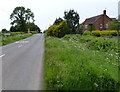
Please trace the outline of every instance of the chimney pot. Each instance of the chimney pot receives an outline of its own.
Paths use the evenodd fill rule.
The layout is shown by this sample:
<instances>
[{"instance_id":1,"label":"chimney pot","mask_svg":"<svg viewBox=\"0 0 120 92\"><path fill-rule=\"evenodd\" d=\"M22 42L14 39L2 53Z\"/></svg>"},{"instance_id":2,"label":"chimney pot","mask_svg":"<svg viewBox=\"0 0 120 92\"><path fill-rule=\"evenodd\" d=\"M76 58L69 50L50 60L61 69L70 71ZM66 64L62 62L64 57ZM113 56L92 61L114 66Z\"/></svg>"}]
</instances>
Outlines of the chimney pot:
<instances>
[{"instance_id":1,"label":"chimney pot","mask_svg":"<svg viewBox=\"0 0 120 92\"><path fill-rule=\"evenodd\" d=\"M103 14L106 15L106 10L105 11L104 9Z\"/></svg>"}]
</instances>

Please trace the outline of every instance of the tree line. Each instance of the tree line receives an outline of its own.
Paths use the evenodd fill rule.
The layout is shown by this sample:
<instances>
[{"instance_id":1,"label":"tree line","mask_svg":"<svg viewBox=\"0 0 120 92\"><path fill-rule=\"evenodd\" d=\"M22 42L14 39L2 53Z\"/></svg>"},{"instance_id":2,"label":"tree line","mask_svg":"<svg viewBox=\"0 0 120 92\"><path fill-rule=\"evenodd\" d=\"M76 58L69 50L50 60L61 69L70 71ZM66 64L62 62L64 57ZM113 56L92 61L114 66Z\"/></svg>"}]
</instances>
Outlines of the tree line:
<instances>
[{"instance_id":1,"label":"tree line","mask_svg":"<svg viewBox=\"0 0 120 92\"><path fill-rule=\"evenodd\" d=\"M58 37L60 37L64 36L66 34L83 34L83 26L79 24L80 17L78 13L73 10L68 10L70 11L65 11L64 13L64 17L62 18L56 18L56 19L53 24L54 25L50 26L47 30L43 31L46 32L47 35L51 36L55 36L62 35ZM11 23L10 31L13 32L27 32L29 28L32 31L36 31L41 32L40 28L34 23L35 19L34 21L34 14L29 8L25 9L26 8L22 6L20 7L16 7L13 11L10 16L11 21L10 25ZM109 28L112 30L119 30L120 28L120 23L118 19L114 19L113 21L109 23ZM94 30L94 27L90 27L92 26L88 27L89 32L90 31ZM2 29L2 32L7 32L7 30L6 29Z\"/></svg>"},{"instance_id":2,"label":"tree line","mask_svg":"<svg viewBox=\"0 0 120 92\"><path fill-rule=\"evenodd\" d=\"M68 10L70 11L65 11L64 13L64 17L63 18L65 19L59 18L61 17L57 18L56 19L53 24L53 25L48 28L48 29L44 31L48 36L63 37L64 35L69 34L82 33L82 26L80 26L79 21L80 18L78 13L73 10Z\"/></svg>"},{"instance_id":3,"label":"tree line","mask_svg":"<svg viewBox=\"0 0 120 92\"><path fill-rule=\"evenodd\" d=\"M34 23L35 19L34 21L34 14L29 8L25 9L25 7L21 6L20 7L16 7L13 11L10 16L11 21L10 25L11 23L10 32L28 32L28 28L29 29L32 31L34 31L41 32L40 28ZM2 32L6 32L8 31L4 28L3 30L2 28Z\"/></svg>"},{"instance_id":4,"label":"tree line","mask_svg":"<svg viewBox=\"0 0 120 92\"><path fill-rule=\"evenodd\" d=\"M65 10L63 19L59 17L60 18L56 18L56 19L53 24L54 25L51 25L47 30L43 31L49 36L62 37L67 34L83 34L83 25L82 25L79 23L80 17L78 13L73 10L68 10L70 11L66 11ZM119 20L117 19L113 19L115 20L111 20L113 21L109 23L109 26L110 30L119 30L120 28L120 23L118 22ZM92 26L88 26L88 30L91 31L95 30L96 29Z\"/></svg>"}]
</instances>

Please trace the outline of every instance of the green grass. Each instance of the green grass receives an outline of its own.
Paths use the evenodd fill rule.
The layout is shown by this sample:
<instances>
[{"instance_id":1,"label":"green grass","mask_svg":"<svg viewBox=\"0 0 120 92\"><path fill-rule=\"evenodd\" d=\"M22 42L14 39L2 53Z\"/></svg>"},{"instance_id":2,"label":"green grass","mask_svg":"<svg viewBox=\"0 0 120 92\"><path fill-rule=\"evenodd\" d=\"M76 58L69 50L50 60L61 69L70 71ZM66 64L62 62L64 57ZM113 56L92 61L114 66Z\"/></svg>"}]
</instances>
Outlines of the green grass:
<instances>
[{"instance_id":1,"label":"green grass","mask_svg":"<svg viewBox=\"0 0 120 92\"><path fill-rule=\"evenodd\" d=\"M106 45L106 47L101 49L93 48L93 46L90 47L90 43L94 42L95 38L96 39L100 40L104 38L96 38L88 36L72 35L68 35L63 38L59 39L59 38L50 37L46 37L45 40L45 62L44 66L45 70L45 90L117 90L118 88L119 83L118 80L118 54L116 50L116 45L115 47L117 40L115 39L108 39L111 43L115 43L115 44L108 46L110 45ZM95 42L94 45L96 46ZM106 48L109 47L110 49ZM98 46L99 48L99 43ZM111 47L114 46L113 48ZM108 50L103 50L106 49Z\"/></svg>"},{"instance_id":2,"label":"green grass","mask_svg":"<svg viewBox=\"0 0 120 92\"><path fill-rule=\"evenodd\" d=\"M32 34L28 34L26 33L24 34L20 34L9 36L3 36L1 35L0 39L1 37L0 46L6 45L10 43L12 43L19 40L24 39L28 37L32 36Z\"/></svg>"}]
</instances>

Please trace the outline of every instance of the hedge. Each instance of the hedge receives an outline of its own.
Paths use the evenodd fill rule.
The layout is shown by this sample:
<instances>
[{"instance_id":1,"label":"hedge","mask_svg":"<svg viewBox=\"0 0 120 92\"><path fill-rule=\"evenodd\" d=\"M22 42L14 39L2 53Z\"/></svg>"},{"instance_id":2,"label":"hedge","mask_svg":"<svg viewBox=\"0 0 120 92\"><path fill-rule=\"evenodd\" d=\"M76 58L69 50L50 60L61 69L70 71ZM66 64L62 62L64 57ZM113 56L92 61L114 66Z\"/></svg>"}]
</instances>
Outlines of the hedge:
<instances>
[{"instance_id":1,"label":"hedge","mask_svg":"<svg viewBox=\"0 0 120 92\"><path fill-rule=\"evenodd\" d=\"M6 32L11 34L10 35L10 36L21 35L22 34L26 34L23 32ZM4 34L6 33L2 33L1 31L0 36L6 36Z\"/></svg>"},{"instance_id":2,"label":"hedge","mask_svg":"<svg viewBox=\"0 0 120 92\"><path fill-rule=\"evenodd\" d=\"M118 35L118 31L116 30L105 30L101 31L98 30L94 31L91 32L89 30L88 32L84 32L83 35L93 35L98 37L101 36L117 36Z\"/></svg>"}]
</instances>

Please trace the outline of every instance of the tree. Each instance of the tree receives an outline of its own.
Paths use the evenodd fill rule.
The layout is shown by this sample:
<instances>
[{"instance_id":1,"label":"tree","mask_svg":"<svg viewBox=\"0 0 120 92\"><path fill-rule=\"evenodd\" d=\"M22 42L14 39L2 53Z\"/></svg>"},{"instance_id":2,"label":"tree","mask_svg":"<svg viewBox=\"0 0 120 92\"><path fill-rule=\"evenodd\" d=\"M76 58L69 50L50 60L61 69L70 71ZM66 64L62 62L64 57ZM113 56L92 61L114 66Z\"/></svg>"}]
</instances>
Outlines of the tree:
<instances>
[{"instance_id":1,"label":"tree","mask_svg":"<svg viewBox=\"0 0 120 92\"><path fill-rule=\"evenodd\" d=\"M13 21L11 23L13 27L14 24L19 26L21 31L26 31L27 33L26 23L29 23L30 21L34 22L35 20L34 19L34 15L29 8L27 9L25 9L25 8L21 6L22 7L17 7L12 11L14 12L10 15L10 19Z\"/></svg>"},{"instance_id":2,"label":"tree","mask_svg":"<svg viewBox=\"0 0 120 92\"><path fill-rule=\"evenodd\" d=\"M63 20L63 19L59 17L57 20L57 17L53 25L59 25Z\"/></svg>"},{"instance_id":3,"label":"tree","mask_svg":"<svg viewBox=\"0 0 120 92\"><path fill-rule=\"evenodd\" d=\"M80 17L79 19L79 14L73 10L68 11L70 12L65 11L64 13L64 17L66 20L70 29L69 32L71 34L76 33L77 26L79 25L79 21Z\"/></svg>"},{"instance_id":4,"label":"tree","mask_svg":"<svg viewBox=\"0 0 120 92\"><path fill-rule=\"evenodd\" d=\"M20 27L17 25L13 26L10 27L10 32L20 32Z\"/></svg>"},{"instance_id":5,"label":"tree","mask_svg":"<svg viewBox=\"0 0 120 92\"><path fill-rule=\"evenodd\" d=\"M2 29L2 33L9 32L5 29L6 28Z\"/></svg>"},{"instance_id":6,"label":"tree","mask_svg":"<svg viewBox=\"0 0 120 92\"><path fill-rule=\"evenodd\" d=\"M113 19L112 22L109 23L109 28L112 30L119 30L120 24L120 22L117 21L119 20Z\"/></svg>"},{"instance_id":7,"label":"tree","mask_svg":"<svg viewBox=\"0 0 120 92\"><path fill-rule=\"evenodd\" d=\"M38 31L40 34L41 31L39 27L33 23L28 23L26 24L28 29L29 27L31 31Z\"/></svg>"},{"instance_id":8,"label":"tree","mask_svg":"<svg viewBox=\"0 0 120 92\"><path fill-rule=\"evenodd\" d=\"M88 30L91 31L95 30L95 28L93 24L89 24L88 26Z\"/></svg>"},{"instance_id":9,"label":"tree","mask_svg":"<svg viewBox=\"0 0 120 92\"><path fill-rule=\"evenodd\" d=\"M84 26L83 28L83 25L79 25L76 30L77 35L78 34L81 34L82 35L84 31L83 30Z\"/></svg>"}]
</instances>

